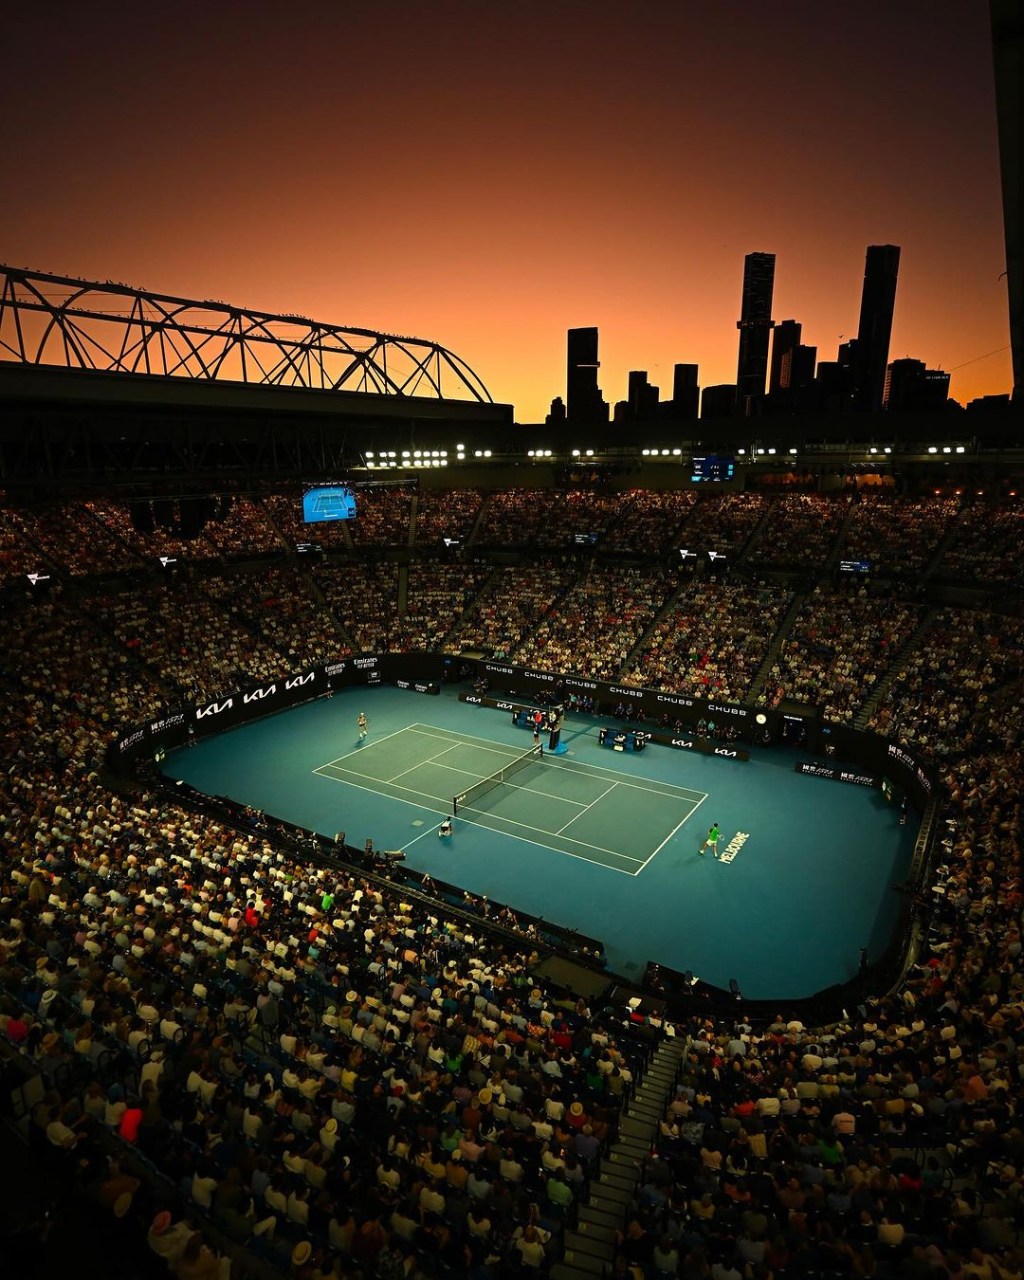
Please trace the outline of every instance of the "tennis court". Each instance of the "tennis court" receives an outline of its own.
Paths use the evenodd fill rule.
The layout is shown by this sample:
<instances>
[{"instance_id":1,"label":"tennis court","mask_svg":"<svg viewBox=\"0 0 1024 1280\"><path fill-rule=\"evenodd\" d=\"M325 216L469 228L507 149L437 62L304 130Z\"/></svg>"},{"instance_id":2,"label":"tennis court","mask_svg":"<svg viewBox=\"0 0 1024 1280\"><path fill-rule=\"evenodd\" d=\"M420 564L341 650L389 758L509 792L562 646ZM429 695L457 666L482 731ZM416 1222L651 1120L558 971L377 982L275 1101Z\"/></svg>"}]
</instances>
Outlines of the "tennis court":
<instances>
[{"instance_id":1,"label":"tennis court","mask_svg":"<svg viewBox=\"0 0 1024 1280\"><path fill-rule=\"evenodd\" d=\"M706 793L659 781L635 779L595 765L548 755L527 755L505 744L443 728L415 723L355 749L312 770L315 774L445 815L452 812L454 797L459 796L457 821L499 832L633 877L638 875L707 798ZM505 779L487 787L480 785L502 770Z\"/></svg>"}]
</instances>

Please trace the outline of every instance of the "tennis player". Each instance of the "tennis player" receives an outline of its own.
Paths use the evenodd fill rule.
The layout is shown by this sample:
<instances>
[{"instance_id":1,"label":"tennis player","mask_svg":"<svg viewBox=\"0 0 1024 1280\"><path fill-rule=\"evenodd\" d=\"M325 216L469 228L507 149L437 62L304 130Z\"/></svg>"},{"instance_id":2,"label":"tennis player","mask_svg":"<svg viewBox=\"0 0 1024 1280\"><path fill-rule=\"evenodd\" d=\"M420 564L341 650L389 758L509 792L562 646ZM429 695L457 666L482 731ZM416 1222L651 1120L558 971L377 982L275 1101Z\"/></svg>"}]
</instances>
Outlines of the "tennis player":
<instances>
[{"instance_id":1,"label":"tennis player","mask_svg":"<svg viewBox=\"0 0 1024 1280\"><path fill-rule=\"evenodd\" d=\"M365 739L368 733L368 721L365 712L360 711L357 722L359 733L359 740L361 741Z\"/></svg>"},{"instance_id":2,"label":"tennis player","mask_svg":"<svg viewBox=\"0 0 1024 1280\"><path fill-rule=\"evenodd\" d=\"M720 837L720 829L717 822L712 824L698 852L703 857L705 849L710 846L713 856L717 859L718 857L717 848Z\"/></svg>"}]
</instances>

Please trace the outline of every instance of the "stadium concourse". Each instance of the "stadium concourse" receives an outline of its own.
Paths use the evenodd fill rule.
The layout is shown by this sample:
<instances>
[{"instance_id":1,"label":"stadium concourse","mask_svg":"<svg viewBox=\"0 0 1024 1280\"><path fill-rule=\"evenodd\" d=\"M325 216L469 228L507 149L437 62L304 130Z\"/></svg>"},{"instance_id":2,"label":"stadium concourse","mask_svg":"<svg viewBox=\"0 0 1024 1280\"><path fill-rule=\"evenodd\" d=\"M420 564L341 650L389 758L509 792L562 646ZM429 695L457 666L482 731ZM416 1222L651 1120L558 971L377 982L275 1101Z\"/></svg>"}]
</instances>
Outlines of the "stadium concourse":
<instances>
[{"instance_id":1,"label":"stadium concourse","mask_svg":"<svg viewBox=\"0 0 1024 1280\"><path fill-rule=\"evenodd\" d=\"M1010 1279L1024 1275L1024 1129L1019 1116L1024 1025L1020 816L1022 663L1019 502L933 498L634 492L612 505L588 493L385 493L366 503L353 528L328 526L321 555L298 557L294 493L273 490L235 500L226 519L193 541L139 533L114 499L0 509L0 648L4 681L0 973L5 1154L26 1172L4 1199L5 1259L12 1275L387 1277L745 1277L846 1275ZM866 724L921 753L942 778L941 854L917 893L921 944L898 988L866 996L837 1022L813 1026L785 1009L755 1022L741 1004L666 1018L642 992L590 1003L541 975L558 950L511 914L493 921L446 899L406 893L361 865L352 849L312 860L257 815L235 826L145 786L115 791L103 771L104 751L122 727L337 654L414 648L501 653L539 669L574 671L763 705L794 697L816 701L830 723ZM676 550L713 529L730 556L728 575L678 574ZM436 559L439 528L465 539L461 562ZM564 556L565 533L598 533L586 559ZM840 580L839 559L871 563L871 573ZM487 548L515 548L520 564L491 562ZM386 547L412 548L409 562L379 563Z\"/></svg>"}]
</instances>

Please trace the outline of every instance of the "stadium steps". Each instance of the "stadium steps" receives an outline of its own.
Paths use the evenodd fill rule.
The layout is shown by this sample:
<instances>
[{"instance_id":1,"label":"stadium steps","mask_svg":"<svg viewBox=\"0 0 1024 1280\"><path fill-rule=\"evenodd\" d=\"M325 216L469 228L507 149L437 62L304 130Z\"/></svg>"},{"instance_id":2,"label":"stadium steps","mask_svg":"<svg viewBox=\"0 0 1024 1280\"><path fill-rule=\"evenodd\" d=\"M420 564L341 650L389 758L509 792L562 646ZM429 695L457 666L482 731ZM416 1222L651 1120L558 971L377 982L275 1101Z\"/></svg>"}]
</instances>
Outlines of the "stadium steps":
<instances>
[{"instance_id":1,"label":"stadium steps","mask_svg":"<svg viewBox=\"0 0 1024 1280\"><path fill-rule=\"evenodd\" d=\"M777 631L747 695L746 701L754 705L763 692L772 667L782 648L807 598L807 592L797 592Z\"/></svg>"},{"instance_id":2,"label":"stadium steps","mask_svg":"<svg viewBox=\"0 0 1024 1280\"><path fill-rule=\"evenodd\" d=\"M674 1091L686 1050L685 1041L670 1038L660 1044L640 1084L623 1111L616 1140L601 1161L599 1174L591 1181L589 1201L580 1207L575 1227L565 1232L563 1260L551 1269L551 1280L580 1280L609 1273L614 1259L616 1230L624 1224L627 1212L634 1203L645 1161L656 1139L658 1123Z\"/></svg>"},{"instance_id":3,"label":"stadium steps","mask_svg":"<svg viewBox=\"0 0 1024 1280\"><path fill-rule=\"evenodd\" d=\"M625 679L625 673L629 672L643 651L645 645L657 626L669 616L679 598L686 588L686 583L678 585L669 595L661 608L643 632L628 654L616 678L621 681Z\"/></svg>"},{"instance_id":4,"label":"stadium steps","mask_svg":"<svg viewBox=\"0 0 1024 1280\"><path fill-rule=\"evenodd\" d=\"M736 559L736 564L744 564L751 550L757 545L763 531L772 508L772 501L768 501L761 515L756 522L741 549Z\"/></svg>"},{"instance_id":5,"label":"stadium steps","mask_svg":"<svg viewBox=\"0 0 1024 1280\"><path fill-rule=\"evenodd\" d=\"M456 623L443 640L444 652L449 653L459 653L457 641L461 632L471 620L477 616L477 606L486 598L490 588L496 583L499 577L500 569L494 568L487 576L476 595L468 603Z\"/></svg>"},{"instance_id":6,"label":"stadium steps","mask_svg":"<svg viewBox=\"0 0 1024 1280\"><path fill-rule=\"evenodd\" d=\"M946 552L955 539L959 528L955 515L950 521L934 552L922 572L920 582L927 583L936 573Z\"/></svg>"},{"instance_id":7,"label":"stadium steps","mask_svg":"<svg viewBox=\"0 0 1024 1280\"><path fill-rule=\"evenodd\" d=\"M854 721L854 727L860 730L866 730L870 720L887 695L895 679L905 668L910 657L933 626L940 612L940 608L936 607L928 610L924 617L903 645L885 676L876 686L871 696L862 707Z\"/></svg>"},{"instance_id":8,"label":"stadium steps","mask_svg":"<svg viewBox=\"0 0 1024 1280\"><path fill-rule=\"evenodd\" d=\"M418 494L414 492L411 499L409 518L409 527L407 541L407 546L412 549L415 545L416 527L418 512ZM404 606L400 610L400 617L404 612Z\"/></svg>"},{"instance_id":9,"label":"stadium steps","mask_svg":"<svg viewBox=\"0 0 1024 1280\"><path fill-rule=\"evenodd\" d=\"M831 549L819 577L825 577L836 566L843 555L848 528L851 521L854 508L854 504L851 500L840 523Z\"/></svg>"},{"instance_id":10,"label":"stadium steps","mask_svg":"<svg viewBox=\"0 0 1024 1280\"><path fill-rule=\"evenodd\" d=\"M490 494L484 494L481 501L470 529L465 539L465 547L472 547L475 543L479 529L483 521L485 511L490 498Z\"/></svg>"},{"instance_id":11,"label":"stadium steps","mask_svg":"<svg viewBox=\"0 0 1024 1280\"><path fill-rule=\"evenodd\" d=\"M408 565L399 565L398 573L396 612L397 617L402 620L406 615L408 606L409 572Z\"/></svg>"}]
</instances>

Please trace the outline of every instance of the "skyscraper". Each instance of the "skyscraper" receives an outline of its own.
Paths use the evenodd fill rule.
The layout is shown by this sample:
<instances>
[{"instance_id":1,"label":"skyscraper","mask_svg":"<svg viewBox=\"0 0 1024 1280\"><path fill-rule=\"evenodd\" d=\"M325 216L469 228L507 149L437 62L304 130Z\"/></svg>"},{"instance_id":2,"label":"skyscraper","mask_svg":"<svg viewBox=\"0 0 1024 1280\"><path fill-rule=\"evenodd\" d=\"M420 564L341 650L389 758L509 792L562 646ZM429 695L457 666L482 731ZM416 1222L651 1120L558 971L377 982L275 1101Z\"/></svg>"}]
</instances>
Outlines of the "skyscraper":
<instances>
[{"instance_id":1,"label":"skyscraper","mask_svg":"<svg viewBox=\"0 0 1024 1280\"><path fill-rule=\"evenodd\" d=\"M774 324L771 317L776 256L772 253L754 252L745 256L741 306L741 319L736 323L740 332L737 380L737 408L742 415L752 413L765 394L770 332Z\"/></svg>"},{"instance_id":2,"label":"skyscraper","mask_svg":"<svg viewBox=\"0 0 1024 1280\"><path fill-rule=\"evenodd\" d=\"M699 409L699 370L696 364L676 363L673 371L672 414L676 419L683 420L697 419Z\"/></svg>"},{"instance_id":3,"label":"skyscraper","mask_svg":"<svg viewBox=\"0 0 1024 1280\"><path fill-rule=\"evenodd\" d=\"M860 315L857 337L854 406L862 411L876 412L882 409L901 248L894 245L872 245L867 248Z\"/></svg>"},{"instance_id":4,"label":"skyscraper","mask_svg":"<svg viewBox=\"0 0 1024 1280\"><path fill-rule=\"evenodd\" d=\"M926 368L924 362L913 358L896 359L889 364L886 377L885 396L885 406L891 412L941 410L948 400L950 376L946 371Z\"/></svg>"},{"instance_id":5,"label":"skyscraper","mask_svg":"<svg viewBox=\"0 0 1024 1280\"><path fill-rule=\"evenodd\" d=\"M788 385L783 379L783 365L784 357L801 343L802 327L800 323L791 319L781 321L775 328L772 340L772 350L769 383L769 392L775 394Z\"/></svg>"},{"instance_id":6,"label":"skyscraper","mask_svg":"<svg viewBox=\"0 0 1024 1280\"><path fill-rule=\"evenodd\" d=\"M590 425L607 423L608 417L607 406L598 387L598 329L594 327L568 329L567 352L567 392L566 413L568 422Z\"/></svg>"}]
</instances>

